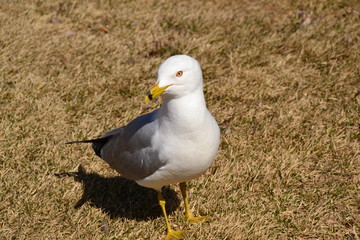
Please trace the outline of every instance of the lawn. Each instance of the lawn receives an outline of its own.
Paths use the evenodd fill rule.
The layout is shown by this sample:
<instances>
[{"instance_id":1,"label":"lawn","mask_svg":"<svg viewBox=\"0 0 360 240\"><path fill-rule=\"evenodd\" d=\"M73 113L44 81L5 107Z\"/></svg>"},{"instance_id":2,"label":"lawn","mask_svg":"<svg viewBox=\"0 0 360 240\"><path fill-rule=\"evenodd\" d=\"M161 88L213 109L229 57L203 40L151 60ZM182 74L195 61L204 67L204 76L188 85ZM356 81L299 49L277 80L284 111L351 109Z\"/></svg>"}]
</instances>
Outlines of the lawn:
<instances>
[{"instance_id":1,"label":"lawn","mask_svg":"<svg viewBox=\"0 0 360 240\"><path fill-rule=\"evenodd\" d=\"M360 239L360 0L304 0L172 1L58 0L50 1L28 0L0 1L0 239L163 239L166 229L155 191L138 186L135 182L124 179L93 153L89 145L64 145L68 141L92 138L109 129L126 124L137 116L151 111L161 105L161 100L144 103L145 92L155 83L157 67L169 56L177 54L191 55L199 61L203 70L205 95L208 107L221 127L221 145L215 162L205 174L189 183L190 206L195 215L212 215L209 223L187 224L183 214L184 209L178 185L163 190L172 227L177 230L188 229L187 239L222 240L250 239Z\"/></svg>"}]
</instances>

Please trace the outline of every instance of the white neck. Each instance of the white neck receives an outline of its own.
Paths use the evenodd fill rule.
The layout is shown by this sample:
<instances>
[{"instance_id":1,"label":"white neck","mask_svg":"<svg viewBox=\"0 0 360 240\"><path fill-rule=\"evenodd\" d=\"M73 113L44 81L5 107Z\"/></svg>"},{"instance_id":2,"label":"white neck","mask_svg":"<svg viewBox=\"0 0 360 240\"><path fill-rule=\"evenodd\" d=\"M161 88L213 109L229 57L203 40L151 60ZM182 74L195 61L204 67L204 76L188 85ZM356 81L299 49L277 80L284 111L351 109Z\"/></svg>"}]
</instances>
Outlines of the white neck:
<instances>
[{"instance_id":1,"label":"white neck","mask_svg":"<svg viewBox=\"0 0 360 240\"><path fill-rule=\"evenodd\" d=\"M185 128L190 125L192 126L196 126L196 123L202 124L203 119L207 112L208 112L206 106L205 100L202 88L198 88L198 89L191 93L179 98L165 98L163 104L160 109L161 121L164 123L169 120L173 122L176 121L178 125L176 126L181 126Z\"/></svg>"}]
</instances>

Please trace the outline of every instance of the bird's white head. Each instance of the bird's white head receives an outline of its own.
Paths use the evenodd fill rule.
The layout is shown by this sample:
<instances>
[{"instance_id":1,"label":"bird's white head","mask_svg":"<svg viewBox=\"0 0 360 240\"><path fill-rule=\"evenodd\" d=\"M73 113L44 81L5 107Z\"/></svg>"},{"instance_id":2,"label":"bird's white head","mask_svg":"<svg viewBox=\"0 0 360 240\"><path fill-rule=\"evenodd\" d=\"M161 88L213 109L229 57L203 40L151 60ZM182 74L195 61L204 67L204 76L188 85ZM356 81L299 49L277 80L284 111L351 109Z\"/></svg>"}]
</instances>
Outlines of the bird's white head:
<instances>
[{"instance_id":1,"label":"bird's white head","mask_svg":"<svg viewBox=\"0 0 360 240\"><path fill-rule=\"evenodd\" d=\"M151 100L155 98L163 93L168 97L173 98L178 98L184 96L197 90L202 90L203 85L202 72L199 63L193 58L189 56L185 55L176 55L169 58L162 63L158 71L158 79L156 85L148 91L147 95L146 100Z\"/></svg>"}]
</instances>

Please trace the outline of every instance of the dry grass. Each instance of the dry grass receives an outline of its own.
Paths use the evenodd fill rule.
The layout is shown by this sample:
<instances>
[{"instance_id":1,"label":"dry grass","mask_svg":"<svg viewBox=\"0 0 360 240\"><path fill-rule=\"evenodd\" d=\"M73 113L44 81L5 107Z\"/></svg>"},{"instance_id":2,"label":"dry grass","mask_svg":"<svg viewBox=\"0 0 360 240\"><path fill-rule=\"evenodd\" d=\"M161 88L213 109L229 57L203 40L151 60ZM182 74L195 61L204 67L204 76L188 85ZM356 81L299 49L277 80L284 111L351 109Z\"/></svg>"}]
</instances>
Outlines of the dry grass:
<instances>
[{"instance_id":1,"label":"dry grass","mask_svg":"<svg viewBox=\"0 0 360 240\"><path fill-rule=\"evenodd\" d=\"M360 239L360 143L359 139L360 109L360 4L359 0L249 1L113 1L98 0L12 1L0 0L0 165L0 212L0 239L161 239L166 231L156 200L156 194L120 177L103 162L94 156L90 146L65 146L64 141L93 137L106 130L126 123L138 115L149 111L159 105L159 101L146 106L143 101L145 92L154 82L158 65L169 56L179 53L192 55L199 60L204 71L206 97L209 109L217 119L222 130L222 144L215 163L205 176L191 182L190 204L196 214L208 214L214 216L209 224L187 225L182 214L183 208L177 187L165 190L172 224L177 229L189 228L188 239Z\"/></svg>"}]
</instances>

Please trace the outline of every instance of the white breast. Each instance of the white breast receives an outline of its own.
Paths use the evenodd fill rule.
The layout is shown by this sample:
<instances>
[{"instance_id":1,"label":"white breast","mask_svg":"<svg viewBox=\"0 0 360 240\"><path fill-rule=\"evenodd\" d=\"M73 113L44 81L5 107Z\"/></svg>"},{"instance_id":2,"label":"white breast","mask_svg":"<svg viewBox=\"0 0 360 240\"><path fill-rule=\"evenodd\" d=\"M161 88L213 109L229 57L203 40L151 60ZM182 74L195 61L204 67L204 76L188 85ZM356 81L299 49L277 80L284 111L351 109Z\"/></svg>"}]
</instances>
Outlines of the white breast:
<instances>
[{"instance_id":1,"label":"white breast","mask_svg":"<svg viewBox=\"0 0 360 240\"><path fill-rule=\"evenodd\" d=\"M182 182L186 182L199 176L207 170L214 160L219 146L220 138L220 133L219 128L215 120L206 109L206 116L200 116L198 119L200 124L190 124L194 129L188 129L180 127L172 131L166 130L166 134L161 134L163 129L159 129L159 135L165 139L172 139L172 142L159 140L159 152L160 152L159 156L162 161L167 163L153 174L143 179L137 181L138 184L148 188L161 189L162 186Z\"/></svg>"}]
</instances>

